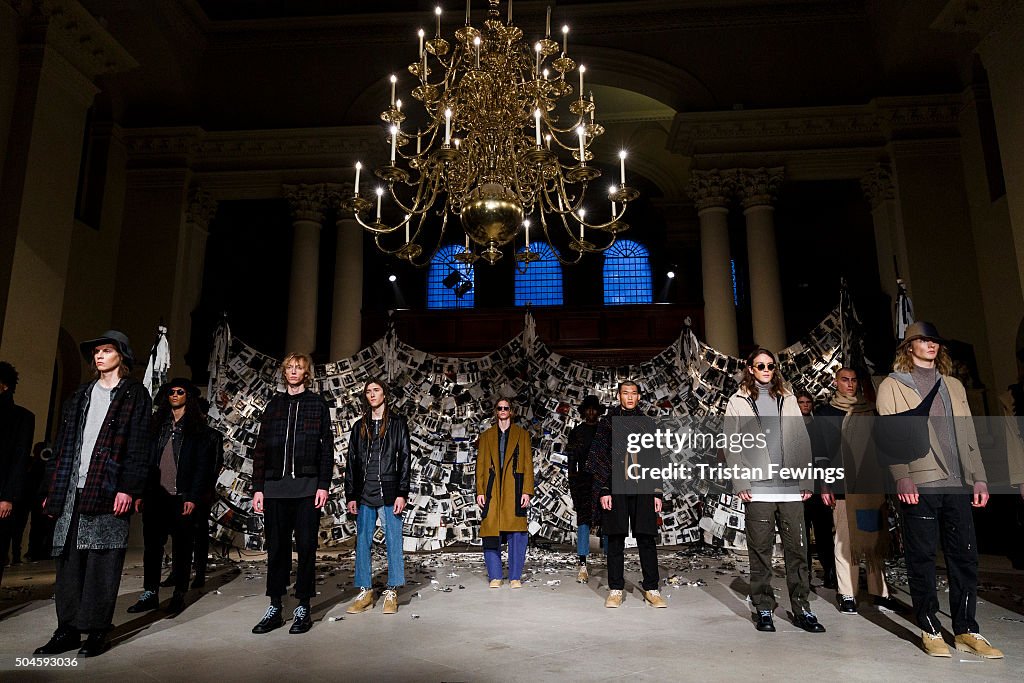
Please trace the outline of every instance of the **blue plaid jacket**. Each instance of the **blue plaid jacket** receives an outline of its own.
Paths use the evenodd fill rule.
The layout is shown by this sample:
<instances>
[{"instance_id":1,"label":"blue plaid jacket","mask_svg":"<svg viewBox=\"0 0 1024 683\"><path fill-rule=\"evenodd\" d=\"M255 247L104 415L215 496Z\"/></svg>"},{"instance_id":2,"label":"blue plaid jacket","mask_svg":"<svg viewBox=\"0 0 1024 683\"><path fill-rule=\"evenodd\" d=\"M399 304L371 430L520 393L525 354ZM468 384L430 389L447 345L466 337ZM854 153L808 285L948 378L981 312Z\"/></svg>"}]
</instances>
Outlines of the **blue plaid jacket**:
<instances>
[{"instance_id":1,"label":"blue plaid jacket","mask_svg":"<svg viewBox=\"0 0 1024 683\"><path fill-rule=\"evenodd\" d=\"M84 489L78 503L80 514L112 514L116 494L122 492L138 497L143 491L150 465L151 453L148 436L152 404L150 396L140 381L124 377L112 392L110 405L93 451ZM45 510L49 515L61 515L73 476L78 477L74 465L80 445L94 380L79 387L65 403L54 452L54 472L50 484Z\"/></svg>"}]
</instances>

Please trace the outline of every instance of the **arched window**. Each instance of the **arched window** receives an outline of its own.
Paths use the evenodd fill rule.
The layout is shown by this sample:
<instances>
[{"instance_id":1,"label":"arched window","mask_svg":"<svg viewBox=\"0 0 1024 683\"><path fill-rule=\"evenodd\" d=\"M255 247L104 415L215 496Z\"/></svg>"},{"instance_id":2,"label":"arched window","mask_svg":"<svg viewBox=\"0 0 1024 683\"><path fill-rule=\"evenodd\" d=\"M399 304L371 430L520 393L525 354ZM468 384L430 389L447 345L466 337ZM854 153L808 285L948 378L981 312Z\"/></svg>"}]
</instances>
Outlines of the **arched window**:
<instances>
[{"instance_id":1,"label":"arched window","mask_svg":"<svg viewBox=\"0 0 1024 683\"><path fill-rule=\"evenodd\" d=\"M515 271L515 306L559 306L563 304L563 287L561 266L551 246L544 242L531 243L531 251L541 257L539 261L530 262L525 272ZM518 249L519 254L525 250L525 246Z\"/></svg>"},{"instance_id":2,"label":"arched window","mask_svg":"<svg viewBox=\"0 0 1024 683\"><path fill-rule=\"evenodd\" d=\"M603 271L604 293L604 305L614 305L644 303L652 303L652 281L648 250L641 244L631 240L618 240L606 251Z\"/></svg>"},{"instance_id":3,"label":"arched window","mask_svg":"<svg viewBox=\"0 0 1024 683\"><path fill-rule=\"evenodd\" d=\"M458 309L474 307L474 275L473 266L455 261L454 256L465 251L462 245L452 244L441 247L434 256L428 271L427 286L427 309Z\"/></svg>"}]
</instances>

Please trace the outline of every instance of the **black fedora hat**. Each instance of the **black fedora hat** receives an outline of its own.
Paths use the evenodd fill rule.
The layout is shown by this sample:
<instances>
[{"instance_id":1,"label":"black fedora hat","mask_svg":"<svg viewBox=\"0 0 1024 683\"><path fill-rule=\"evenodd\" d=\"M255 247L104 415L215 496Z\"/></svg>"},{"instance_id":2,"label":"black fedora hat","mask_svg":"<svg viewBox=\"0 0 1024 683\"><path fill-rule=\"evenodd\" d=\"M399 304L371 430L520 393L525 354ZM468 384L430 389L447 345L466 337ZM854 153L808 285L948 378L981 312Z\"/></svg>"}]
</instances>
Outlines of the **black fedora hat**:
<instances>
[{"instance_id":1,"label":"black fedora hat","mask_svg":"<svg viewBox=\"0 0 1024 683\"><path fill-rule=\"evenodd\" d=\"M87 363L91 363L94 349L103 344L110 344L116 347L122 358L122 361L130 370L134 364L134 355L131 348L129 339L124 333L117 330L107 330L97 338L81 342L79 346L82 354Z\"/></svg>"},{"instance_id":2,"label":"black fedora hat","mask_svg":"<svg viewBox=\"0 0 1024 683\"><path fill-rule=\"evenodd\" d=\"M589 408L592 407L596 409L599 414L604 414L605 408L596 395L587 395L579 407L579 411L581 415Z\"/></svg>"}]
</instances>

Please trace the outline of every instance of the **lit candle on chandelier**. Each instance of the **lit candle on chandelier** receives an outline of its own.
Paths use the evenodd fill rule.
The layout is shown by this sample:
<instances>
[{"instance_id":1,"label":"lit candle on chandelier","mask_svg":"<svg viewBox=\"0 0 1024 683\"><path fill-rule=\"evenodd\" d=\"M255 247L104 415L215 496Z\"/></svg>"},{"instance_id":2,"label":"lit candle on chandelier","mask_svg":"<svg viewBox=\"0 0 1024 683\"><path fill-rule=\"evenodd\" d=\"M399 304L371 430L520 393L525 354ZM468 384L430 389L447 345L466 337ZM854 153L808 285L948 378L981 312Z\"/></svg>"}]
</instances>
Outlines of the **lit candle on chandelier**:
<instances>
[{"instance_id":1,"label":"lit candle on chandelier","mask_svg":"<svg viewBox=\"0 0 1024 683\"><path fill-rule=\"evenodd\" d=\"M611 213L613 219L617 211L616 203L613 198L611 201ZM613 185L609 187L609 195L613 195L617 190L617 186Z\"/></svg>"},{"instance_id":2,"label":"lit candle on chandelier","mask_svg":"<svg viewBox=\"0 0 1024 683\"><path fill-rule=\"evenodd\" d=\"M526 251L529 251L530 243L530 233L529 231L530 227L530 223L529 219L524 220L525 233L525 237Z\"/></svg>"},{"instance_id":3,"label":"lit candle on chandelier","mask_svg":"<svg viewBox=\"0 0 1024 683\"><path fill-rule=\"evenodd\" d=\"M436 22L437 32L437 37L440 38L441 36L441 19L442 9L439 5L435 9Z\"/></svg>"},{"instance_id":4,"label":"lit candle on chandelier","mask_svg":"<svg viewBox=\"0 0 1024 683\"><path fill-rule=\"evenodd\" d=\"M540 147L541 143L541 111L538 107L534 112L535 124L535 141L538 148Z\"/></svg>"},{"instance_id":5,"label":"lit candle on chandelier","mask_svg":"<svg viewBox=\"0 0 1024 683\"><path fill-rule=\"evenodd\" d=\"M391 89L390 103L393 108L395 105L395 99L397 78L393 73L390 77Z\"/></svg>"},{"instance_id":6,"label":"lit candle on chandelier","mask_svg":"<svg viewBox=\"0 0 1024 683\"><path fill-rule=\"evenodd\" d=\"M585 66L581 64L579 67L579 86L580 100L583 101L584 83L584 74L586 70Z\"/></svg>"},{"instance_id":7,"label":"lit candle on chandelier","mask_svg":"<svg viewBox=\"0 0 1024 683\"><path fill-rule=\"evenodd\" d=\"M450 145L451 141L451 122L452 112L450 108L445 110L445 145Z\"/></svg>"},{"instance_id":8,"label":"lit candle on chandelier","mask_svg":"<svg viewBox=\"0 0 1024 683\"><path fill-rule=\"evenodd\" d=\"M545 139L546 147L549 151L551 148L551 135L549 134L545 134Z\"/></svg>"},{"instance_id":9,"label":"lit candle on chandelier","mask_svg":"<svg viewBox=\"0 0 1024 683\"><path fill-rule=\"evenodd\" d=\"M410 216L406 215L405 236L405 241L407 245L410 241L410 228L409 224Z\"/></svg>"},{"instance_id":10,"label":"lit candle on chandelier","mask_svg":"<svg viewBox=\"0 0 1024 683\"><path fill-rule=\"evenodd\" d=\"M417 132L417 136L416 143L417 145L416 152L418 156L421 153L422 131L418 127Z\"/></svg>"},{"instance_id":11,"label":"lit candle on chandelier","mask_svg":"<svg viewBox=\"0 0 1024 683\"><path fill-rule=\"evenodd\" d=\"M585 166L586 129L582 125L577 128L577 132L579 137L579 148L580 164Z\"/></svg>"},{"instance_id":12,"label":"lit candle on chandelier","mask_svg":"<svg viewBox=\"0 0 1024 683\"><path fill-rule=\"evenodd\" d=\"M419 47L418 56L422 58L424 55L424 42L425 32L421 27L418 31L419 43Z\"/></svg>"},{"instance_id":13,"label":"lit candle on chandelier","mask_svg":"<svg viewBox=\"0 0 1024 683\"><path fill-rule=\"evenodd\" d=\"M535 72L538 77L540 76L540 72L541 56L542 46L540 42L537 42L534 47L536 55L536 61Z\"/></svg>"},{"instance_id":14,"label":"lit candle on chandelier","mask_svg":"<svg viewBox=\"0 0 1024 683\"><path fill-rule=\"evenodd\" d=\"M567 55L567 39L569 28L567 25L563 25L562 29L563 37L563 55Z\"/></svg>"},{"instance_id":15,"label":"lit candle on chandelier","mask_svg":"<svg viewBox=\"0 0 1024 683\"><path fill-rule=\"evenodd\" d=\"M580 226L579 241L582 243L584 240L584 222L585 210L581 207L578 212L578 218L580 222Z\"/></svg>"},{"instance_id":16,"label":"lit candle on chandelier","mask_svg":"<svg viewBox=\"0 0 1024 683\"><path fill-rule=\"evenodd\" d=\"M626 183L625 160L628 153L624 150L619 151L620 167L620 181L621 185L625 187Z\"/></svg>"},{"instance_id":17,"label":"lit candle on chandelier","mask_svg":"<svg viewBox=\"0 0 1024 683\"><path fill-rule=\"evenodd\" d=\"M376 215L376 222L379 223L381 222L381 210L382 196L384 192L383 188L378 186L376 189L377 200Z\"/></svg>"},{"instance_id":18,"label":"lit candle on chandelier","mask_svg":"<svg viewBox=\"0 0 1024 683\"><path fill-rule=\"evenodd\" d=\"M395 166L396 154L397 141L398 127L394 125L390 127L391 139L391 152L390 161L392 166Z\"/></svg>"},{"instance_id":19,"label":"lit candle on chandelier","mask_svg":"<svg viewBox=\"0 0 1024 683\"><path fill-rule=\"evenodd\" d=\"M590 109L590 114L591 124L595 123L595 118L596 108L594 98L592 90L589 94L589 101L591 106Z\"/></svg>"},{"instance_id":20,"label":"lit candle on chandelier","mask_svg":"<svg viewBox=\"0 0 1024 683\"><path fill-rule=\"evenodd\" d=\"M465 253L469 253L470 251L470 239L468 234L467 232L465 239Z\"/></svg>"},{"instance_id":21,"label":"lit candle on chandelier","mask_svg":"<svg viewBox=\"0 0 1024 683\"><path fill-rule=\"evenodd\" d=\"M546 37L550 39L551 29L551 7L548 5L546 15Z\"/></svg>"},{"instance_id":22,"label":"lit candle on chandelier","mask_svg":"<svg viewBox=\"0 0 1024 683\"><path fill-rule=\"evenodd\" d=\"M361 162L357 161L355 167L356 171L355 175L354 190L354 195L358 197L359 194L360 176L362 166Z\"/></svg>"},{"instance_id":23,"label":"lit candle on chandelier","mask_svg":"<svg viewBox=\"0 0 1024 683\"><path fill-rule=\"evenodd\" d=\"M481 40L480 36L474 36L473 43L475 47L475 65L478 70L480 67L480 50Z\"/></svg>"}]
</instances>

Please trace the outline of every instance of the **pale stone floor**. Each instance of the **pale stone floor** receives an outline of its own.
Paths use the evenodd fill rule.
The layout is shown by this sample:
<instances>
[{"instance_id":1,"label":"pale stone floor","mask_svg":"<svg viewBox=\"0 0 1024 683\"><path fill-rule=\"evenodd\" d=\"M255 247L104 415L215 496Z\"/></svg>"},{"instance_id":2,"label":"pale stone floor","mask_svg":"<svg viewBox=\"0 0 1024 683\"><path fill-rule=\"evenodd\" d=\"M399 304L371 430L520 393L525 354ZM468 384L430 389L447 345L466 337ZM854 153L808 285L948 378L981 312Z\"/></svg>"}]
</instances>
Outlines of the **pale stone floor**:
<instances>
[{"instance_id":1,"label":"pale stone floor","mask_svg":"<svg viewBox=\"0 0 1024 683\"><path fill-rule=\"evenodd\" d=\"M318 566L320 595L313 601L315 625L307 635L289 635L286 627L260 637L249 632L266 607L264 564L254 560L218 565L204 590L190 592L188 609L172 619L161 611L129 616L125 611L141 590L141 551L130 551L115 616L114 647L99 658L78 660L72 668L16 666L16 657L28 657L55 629L54 607L48 596L53 575L52 561L8 568L0 603L0 680L178 681L182 680L409 681L742 680L1024 680L1024 617L1021 605L1021 572L1014 572L1003 558L983 557L983 591L977 614L982 632L1007 653L1005 660L989 661L954 651L952 659L932 659L919 650L917 629L904 617L863 606L859 615L840 615L833 604L834 592L818 588L811 602L828 633L807 634L790 625L782 575L775 582L781 591L774 635L755 632L746 603L746 560L661 552L662 579L674 577L676 585L664 585L670 607L661 611L645 606L639 594L637 558L627 555L627 598L621 610L604 609L605 571L598 557L590 584L576 584L572 553L530 549L523 590L489 589L479 552L406 555L408 585L400 591L400 613L387 617L379 611L347 616L343 610L353 595L350 555L325 557ZM909 605L909 597L900 589L896 595ZM949 628L948 610L944 607L942 621Z\"/></svg>"}]
</instances>

